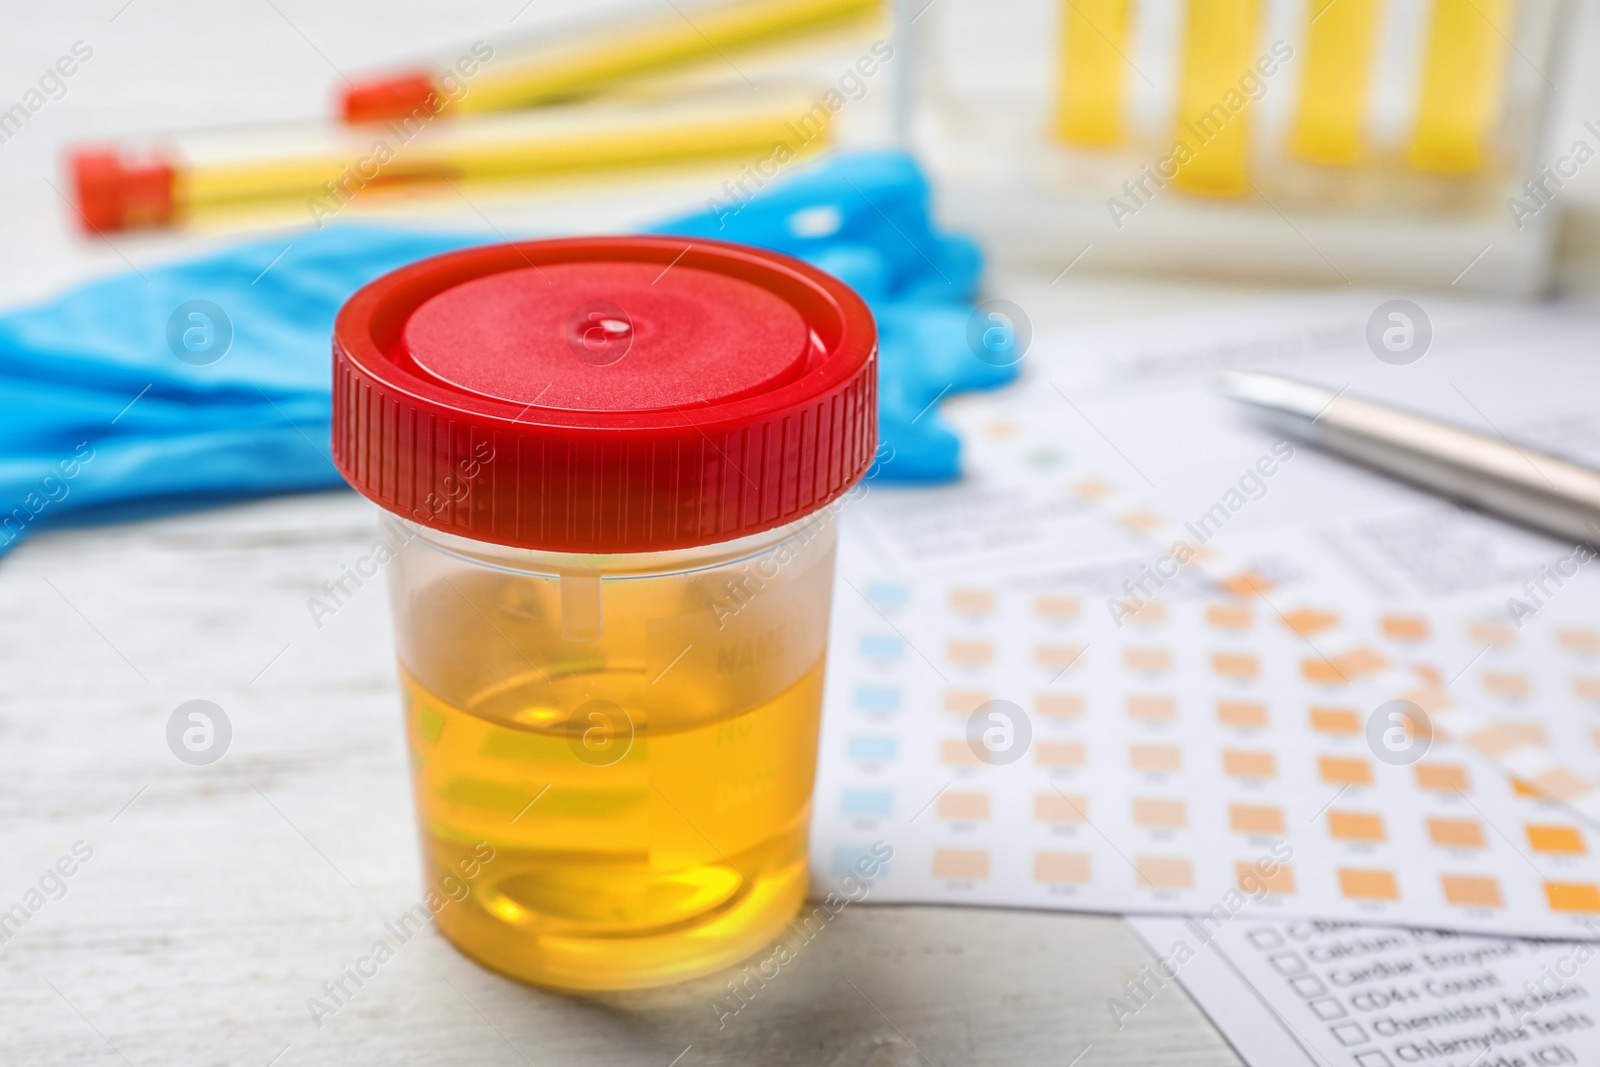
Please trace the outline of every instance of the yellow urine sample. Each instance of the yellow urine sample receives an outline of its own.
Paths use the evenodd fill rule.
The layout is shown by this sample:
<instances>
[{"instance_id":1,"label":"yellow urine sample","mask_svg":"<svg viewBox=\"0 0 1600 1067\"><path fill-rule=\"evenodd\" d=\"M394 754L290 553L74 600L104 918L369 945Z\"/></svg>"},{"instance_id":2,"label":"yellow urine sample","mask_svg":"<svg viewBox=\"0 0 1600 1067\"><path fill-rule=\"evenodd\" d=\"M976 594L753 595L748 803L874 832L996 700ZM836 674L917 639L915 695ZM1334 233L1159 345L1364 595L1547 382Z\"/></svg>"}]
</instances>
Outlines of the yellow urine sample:
<instances>
[{"instance_id":1,"label":"yellow urine sample","mask_svg":"<svg viewBox=\"0 0 1600 1067\"><path fill-rule=\"evenodd\" d=\"M1291 150L1300 157L1320 164L1349 165L1360 161L1364 153L1363 130L1380 0L1308 0L1308 25L1305 41L1300 95L1291 138Z\"/></svg>"},{"instance_id":2,"label":"yellow urine sample","mask_svg":"<svg viewBox=\"0 0 1600 1067\"><path fill-rule=\"evenodd\" d=\"M402 557L403 610L397 605L406 726L427 882L450 900L434 914L440 931L469 957L513 978L566 989L624 989L687 979L732 965L769 945L795 914L807 892L807 841L820 716L833 557L832 528L781 555L672 573L570 579L450 565L415 544Z\"/></svg>"},{"instance_id":3,"label":"yellow urine sample","mask_svg":"<svg viewBox=\"0 0 1600 1067\"><path fill-rule=\"evenodd\" d=\"M1055 132L1063 142L1088 146L1111 146L1122 140L1123 85L1127 67L1129 0L1062 0L1058 93Z\"/></svg>"},{"instance_id":4,"label":"yellow urine sample","mask_svg":"<svg viewBox=\"0 0 1600 1067\"><path fill-rule=\"evenodd\" d=\"M1445 174L1467 174L1482 168L1489 143L1501 112L1507 39L1514 29L1514 0L1435 0L1419 97L1416 129L1408 152L1408 161L1419 169Z\"/></svg>"},{"instance_id":5,"label":"yellow urine sample","mask_svg":"<svg viewBox=\"0 0 1600 1067\"><path fill-rule=\"evenodd\" d=\"M1193 157L1179 163L1173 184L1190 192L1214 195L1239 195L1248 188L1249 113L1250 100L1241 84L1247 75L1259 79L1253 67L1260 20L1260 0L1189 0L1176 138L1187 145Z\"/></svg>"}]
</instances>

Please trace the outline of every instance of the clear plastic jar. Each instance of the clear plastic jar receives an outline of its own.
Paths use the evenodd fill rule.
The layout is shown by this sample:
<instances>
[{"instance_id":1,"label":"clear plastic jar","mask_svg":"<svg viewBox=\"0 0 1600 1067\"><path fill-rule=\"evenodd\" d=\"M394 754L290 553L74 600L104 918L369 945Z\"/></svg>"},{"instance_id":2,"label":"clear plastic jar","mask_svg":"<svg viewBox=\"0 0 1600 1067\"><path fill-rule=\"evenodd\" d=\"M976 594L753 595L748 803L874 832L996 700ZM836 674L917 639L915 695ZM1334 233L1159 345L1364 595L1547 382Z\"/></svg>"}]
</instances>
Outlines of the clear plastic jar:
<instances>
[{"instance_id":1,"label":"clear plastic jar","mask_svg":"<svg viewBox=\"0 0 1600 1067\"><path fill-rule=\"evenodd\" d=\"M659 553L578 556L486 545L391 517L389 541L403 545L389 571L409 747L429 885L456 875L486 841L492 852L464 899L438 911L438 927L463 951L491 968L525 980L568 988L608 989L657 984L720 969L768 944L797 910L806 890L806 841L815 763L834 558L834 526L826 515L816 515L776 530L719 544Z\"/></svg>"},{"instance_id":2,"label":"clear plastic jar","mask_svg":"<svg viewBox=\"0 0 1600 1067\"><path fill-rule=\"evenodd\" d=\"M334 333L334 460L351 484L384 507L396 638L425 872L438 928L468 956L513 977L558 988L594 990L651 986L716 971L766 946L795 913L807 890L806 850L834 566L833 506L864 475L875 449L876 334L866 305L838 280L788 257L713 241L631 237L544 241L462 250L405 267L366 286L341 311Z\"/></svg>"}]
</instances>

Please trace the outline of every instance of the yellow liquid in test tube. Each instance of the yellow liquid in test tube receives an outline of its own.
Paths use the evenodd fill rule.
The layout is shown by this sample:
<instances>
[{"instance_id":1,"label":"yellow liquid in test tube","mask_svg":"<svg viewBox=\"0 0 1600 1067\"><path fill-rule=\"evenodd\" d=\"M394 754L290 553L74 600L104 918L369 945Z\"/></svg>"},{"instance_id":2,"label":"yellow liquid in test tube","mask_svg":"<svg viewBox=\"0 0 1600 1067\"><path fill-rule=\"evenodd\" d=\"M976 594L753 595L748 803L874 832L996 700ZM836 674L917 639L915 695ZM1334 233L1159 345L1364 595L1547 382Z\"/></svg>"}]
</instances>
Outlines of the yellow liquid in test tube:
<instances>
[{"instance_id":1,"label":"yellow liquid in test tube","mask_svg":"<svg viewBox=\"0 0 1600 1067\"><path fill-rule=\"evenodd\" d=\"M459 948L488 967L527 981L570 989L613 989L654 985L699 975L736 963L767 946L795 914L807 891L807 842L825 658L832 534L816 538L744 602L728 598L726 581L758 572L715 568L639 578L569 580L459 571L414 593L402 655L406 729L422 835L426 885L460 886L463 871L478 869L465 892L436 912L438 927Z\"/></svg>"},{"instance_id":2,"label":"yellow liquid in test tube","mask_svg":"<svg viewBox=\"0 0 1600 1067\"><path fill-rule=\"evenodd\" d=\"M1416 130L1407 157L1419 169L1447 174L1466 174L1480 169L1485 162L1487 145L1500 116L1507 39L1514 28L1514 0L1435 0L1419 101Z\"/></svg>"},{"instance_id":3,"label":"yellow liquid in test tube","mask_svg":"<svg viewBox=\"0 0 1600 1067\"><path fill-rule=\"evenodd\" d=\"M1123 83L1127 68L1129 0L1063 0L1061 22L1061 57L1056 127L1057 136L1065 142L1088 146L1110 146L1122 140Z\"/></svg>"},{"instance_id":4,"label":"yellow liquid in test tube","mask_svg":"<svg viewBox=\"0 0 1600 1067\"><path fill-rule=\"evenodd\" d=\"M506 110L577 97L644 76L701 62L721 62L736 70L728 54L812 33L875 20L882 12L882 0L737 0L714 6L662 5L656 18L633 15L613 19L603 30L565 39L557 36L521 55L514 49L487 67L453 107L461 113Z\"/></svg>"},{"instance_id":5,"label":"yellow liquid in test tube","mask_svg":"<svg viewBox=\"0 0 1600 1067\"><path fill-rule=\"evenodd\" d=\"M1179 165L1173 184L1191 192L1218 195L1237 195L1248 190L1249 102L1240 90L1240 80L1253 71L1260 18L1260 0L1189 0L1176 137L1190 147L1194 157Z\"/></svg>"},{"instance_id":6,"label":"yellow liquid in test tube","mask_svg":"<svg viewBox=\"0 0 1600 1067\"><path fill-rule=\"evenodd\" d=\"M1304 64L1298 107L1290 145L1296 155L1313 162L1331 165L1350 165L1360 161L1364 153L1363 131L1374 44L1380 7L1379 0L1309 0Z\"/></svg>"}]
</instances>

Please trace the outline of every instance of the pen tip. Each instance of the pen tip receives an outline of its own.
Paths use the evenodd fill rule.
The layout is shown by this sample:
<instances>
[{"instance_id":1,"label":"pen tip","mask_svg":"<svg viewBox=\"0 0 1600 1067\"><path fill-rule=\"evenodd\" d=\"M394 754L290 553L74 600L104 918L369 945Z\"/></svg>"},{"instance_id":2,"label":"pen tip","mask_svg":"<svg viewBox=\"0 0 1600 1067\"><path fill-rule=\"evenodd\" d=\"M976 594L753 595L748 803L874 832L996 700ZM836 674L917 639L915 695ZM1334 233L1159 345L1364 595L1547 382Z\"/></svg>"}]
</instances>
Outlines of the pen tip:
<instances>
[{"instance_id":1,"label":"pen tip","mask_svg":"<svg viewBox=\"0 0 1600 1067\"><path fill-rule=\"evenodd\" d=\"M1294 413L1315 419L1336 395L1321 387L1273 375L1254 372L1223 371L1216 376L1216 385L1219 391L1230 398L1263 408Z\"/></svg>"}]
</instances>

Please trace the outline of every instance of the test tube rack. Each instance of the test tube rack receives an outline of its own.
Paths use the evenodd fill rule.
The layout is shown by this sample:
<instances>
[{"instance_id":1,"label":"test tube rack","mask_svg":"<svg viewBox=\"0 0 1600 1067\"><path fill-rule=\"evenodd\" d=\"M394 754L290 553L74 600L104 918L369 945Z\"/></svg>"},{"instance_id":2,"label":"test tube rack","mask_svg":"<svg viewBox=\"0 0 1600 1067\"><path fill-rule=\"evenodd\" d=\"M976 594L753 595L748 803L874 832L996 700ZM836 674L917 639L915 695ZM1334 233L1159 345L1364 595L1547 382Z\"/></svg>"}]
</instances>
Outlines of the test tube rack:
<instances>
[{"instance_id":1,"label":"test tube rack","mask_svg":"<svg viewBox=\"0 0 1600 1067\"><path fill-rule=\"evenodd\" d=\"M936 0L907 0L900 16L912 28L916 63L905 90L917 101L907 134L947 194L941 208L950 222L977 230L1001 258L1048 268L1157 271L1331 284L1395 284L1507 295L1536 294L1548 285L1556 211L1546 210L1558 189L1541 170L1559 155L1549 136L1563 0Z\"/></svg>"}]
</instances>

